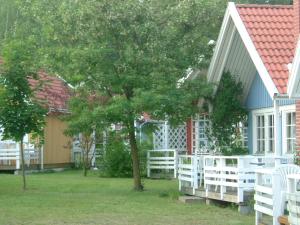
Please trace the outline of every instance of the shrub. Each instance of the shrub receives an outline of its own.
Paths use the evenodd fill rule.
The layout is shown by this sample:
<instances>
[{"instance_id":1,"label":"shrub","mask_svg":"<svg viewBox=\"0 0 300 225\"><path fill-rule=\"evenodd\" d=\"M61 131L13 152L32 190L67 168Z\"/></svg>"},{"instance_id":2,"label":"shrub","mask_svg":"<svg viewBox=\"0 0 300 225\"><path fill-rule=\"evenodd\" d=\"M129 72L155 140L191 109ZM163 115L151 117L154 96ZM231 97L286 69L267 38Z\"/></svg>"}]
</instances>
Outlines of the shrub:
<instances>
[{"instance_id":1,"label":"shrub","mask_svg":"<svg viewBox=\"0 0 300 225\"><path fill-rule=\"evenodd\" d=\"M105 149L102 149L100 154L101 156L98 162L99 167L101 176L112 177L132 177L132 163L130 151L130 147L125 138L120 134L122 133L111 132L107 141ZM147 166L147 150L150 149L148 143L144 142L139 145L139 150L140 166L141 176L146 176Z\"/></svg>"},{"instance_id":2,"label":"shrub","mask_svg":"<svg viewBox=\"0 0 300 225\"><path fill-rule=\"evenodd\" d=\"M101 175L111 177L132 177L132 164L129 146L123 141L123 139L120 134L114 133L110 133L107 142L105 149L100 159L100 169Z\"/></svg>"}]
</instances>

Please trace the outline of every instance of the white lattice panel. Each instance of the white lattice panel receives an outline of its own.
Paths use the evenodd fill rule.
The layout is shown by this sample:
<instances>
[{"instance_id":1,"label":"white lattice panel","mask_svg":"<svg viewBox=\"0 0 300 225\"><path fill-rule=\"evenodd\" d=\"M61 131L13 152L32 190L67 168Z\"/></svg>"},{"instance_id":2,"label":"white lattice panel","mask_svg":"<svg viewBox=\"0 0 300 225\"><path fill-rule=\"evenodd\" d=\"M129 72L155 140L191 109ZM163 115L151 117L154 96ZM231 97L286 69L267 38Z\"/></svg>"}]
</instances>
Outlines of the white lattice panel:
<instances>
[{"instance_id":1,"label":"white lattice panel","mask_svg":"<svg viewBox=\"0 0 300 225\"><path fill-rule=\"evenodd\" d=\"M163 123L157 125L157 129L154 131L153 138L153 145L154 149L163 149L167 148L166 145L165 138L166 140L165 129L166 125Z\"/></svg>"},{"instance_id":2,"label":"white lattice panel","mask_svg":"<svg viewBox=\"0 0 300 225\"><path fill-rule=\"evenodd\" d=\"M182 126L174 127L169 127L168 132L168 148L172 149L185 150L186 150L187 146L187 140L186 125L180 125Z\"/></svg>"},{"instance_id":3,"label":"white lattice panel","mask_svg":"<svg viewBox=\"0 0 300 225\"><path fill-rule=\"evenodd\" d=\"M171 127L169 124L165 123L161 123L157 125L157 128L154 133L153 138L154 149L169 149L186 150L186 141L187 143L186 134L186 124L175 127Z\"/></svg>"}]
</instances>

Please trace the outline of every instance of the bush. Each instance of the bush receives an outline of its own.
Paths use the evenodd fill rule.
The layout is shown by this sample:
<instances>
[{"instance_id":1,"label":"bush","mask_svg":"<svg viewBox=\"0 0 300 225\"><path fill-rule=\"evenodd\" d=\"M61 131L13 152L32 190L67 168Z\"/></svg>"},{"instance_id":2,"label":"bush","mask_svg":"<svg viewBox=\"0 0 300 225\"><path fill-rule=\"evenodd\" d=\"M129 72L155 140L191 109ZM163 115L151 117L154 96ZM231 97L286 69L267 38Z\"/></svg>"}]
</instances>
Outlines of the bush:
<instances>
[{"instance_id":1,"label":"bush","mask_svg":"<svg viewBox=\"0 0 300 225\"><path fill-rule=\"evenodd\" d=\"M110 133L109 138L108 138L106 147L99 162L101 175L111 177L132 177L132 164L129 146L124 142L120 134L112 133Z\"/></svg>"},{"instance_id":2,"label":"bush","mask_svg":"<svg viewBox=\"0 0 300 225\"><path fill-rule=\"evenodd\" d=\"M221 151L223 155L227 156L238 155L247 155L248 153L248 149L244 147L236 146L233 146L229 147L221 147L220 150Z\"/></svg>"},{"instance_id":3,"label":"bush","mask_svg":"<svg viewBox=\"0 0 300 225\"><path fill-rule=\"evenodd\" d=\"M123 138L120 133L111 132L107 141L106 149L102 149L100 154L101 156L97 164L99 165L100 173L101 176L112 177L132 177L132 163L130 151L130 146ZM143 142L142 144L139 144L139 150L140 166L141 176L146 176L147 167L147 150L150 149L147 143Z\"/></svg>"}]
</instances>

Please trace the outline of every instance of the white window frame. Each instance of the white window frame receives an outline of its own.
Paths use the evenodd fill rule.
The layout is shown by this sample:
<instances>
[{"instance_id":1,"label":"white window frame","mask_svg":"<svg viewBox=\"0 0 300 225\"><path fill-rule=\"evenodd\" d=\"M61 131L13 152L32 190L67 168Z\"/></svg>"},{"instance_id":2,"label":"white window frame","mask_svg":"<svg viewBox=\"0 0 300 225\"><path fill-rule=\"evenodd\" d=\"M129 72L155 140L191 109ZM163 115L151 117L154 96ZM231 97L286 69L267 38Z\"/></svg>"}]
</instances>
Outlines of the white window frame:
<instances>
[{"instance_id":1,"label":"white window frame","mask_svg":"<svg viewBox=\"0 0 300 225\"><path fill-rule=\"evenodd\" d=\"M287 137L286 126L287 114L290 113L296 113L296 106L294 105L289 105L285 106L281 106L280 109L280 110L282 114L282 122L281 126L282 130L282 154L285 155L291 155L295 154L293 152L289 153L287 151ZM295 128L296 126L296 116L295 118ZM296 133L295 135L295 141L296 139Z\"/></svg>"},{"instance_id":2,"label":"white window frame","mask_svg":"<svg viewBox=\"0 0 300 225\"><path fill-rule=\"evenodd\" d=\"M269 124L269 116L272 115L274 116L275 112L273 107L271 108L267 108L263 109L255 110L252 112L252 116L253 122L252 120L253 138L252 142L253 144L253 154L260 155L273 155L275 150L275 148L273 152L268 151L269 139L269 128L268 130ZM264 116L264 141L265 139L264 148L264 152L259 152L258 154L258 145L257 140L258 136L257 131L257 116ZM274 133L274 144L276 140L275 133L275 132ZM275 117L274 119L274 131L275 131Z\"/></svg>"}]
</instances>

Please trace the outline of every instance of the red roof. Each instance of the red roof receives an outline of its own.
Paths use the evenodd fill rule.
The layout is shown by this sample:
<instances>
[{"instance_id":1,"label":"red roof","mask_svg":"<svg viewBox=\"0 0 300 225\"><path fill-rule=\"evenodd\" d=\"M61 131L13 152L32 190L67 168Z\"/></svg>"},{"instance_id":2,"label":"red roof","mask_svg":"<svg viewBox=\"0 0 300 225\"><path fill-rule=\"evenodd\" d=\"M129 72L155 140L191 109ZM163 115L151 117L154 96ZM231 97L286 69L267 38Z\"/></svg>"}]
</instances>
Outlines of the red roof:
<instances>
[{"instance_id":1,"label":"red roof","mask_svg":"<svg viewBox=\"0 0 300 225\"><path fill-rule=\"evenodd\" d=\"M39 78L40 79L36 80L30 78L29 81L30 84L33 88L35 93L35 97L39 100L45 102L51 113L52 112L66 112L67 110L67 103L71 96L71 92L66 82L56 76L52 76L48 75L44 72L39 72Z\"/></svg>"},{"instance_id":2,"label":"red roof","mask_svg":"<svg viewBox=\"0 0 300 225\"><path fill-rule=\"evenodd\" d=\"M293 28L294 24L293 11L293 6L289 5L285 6L281 5L237 5L237 9L242 20L258 52L275 85L280 93L286 93L289 74L287 65L292 62L295 50L295 38Z\"/></svg>"}]
</instances>

